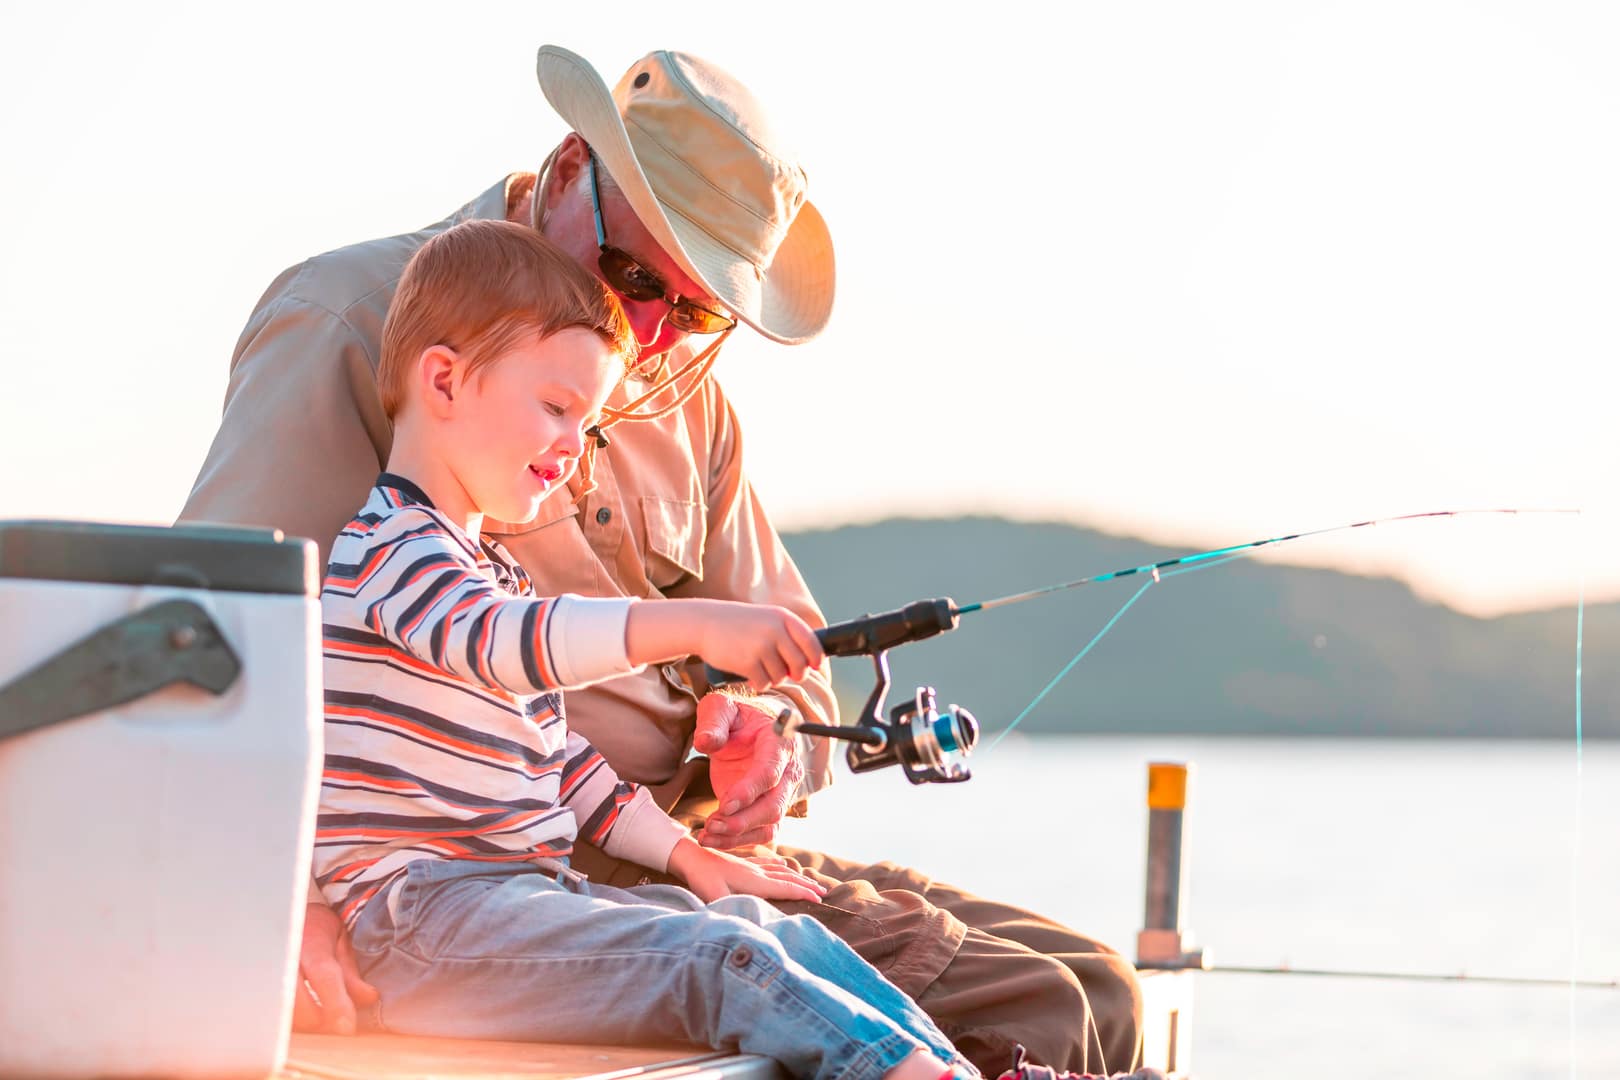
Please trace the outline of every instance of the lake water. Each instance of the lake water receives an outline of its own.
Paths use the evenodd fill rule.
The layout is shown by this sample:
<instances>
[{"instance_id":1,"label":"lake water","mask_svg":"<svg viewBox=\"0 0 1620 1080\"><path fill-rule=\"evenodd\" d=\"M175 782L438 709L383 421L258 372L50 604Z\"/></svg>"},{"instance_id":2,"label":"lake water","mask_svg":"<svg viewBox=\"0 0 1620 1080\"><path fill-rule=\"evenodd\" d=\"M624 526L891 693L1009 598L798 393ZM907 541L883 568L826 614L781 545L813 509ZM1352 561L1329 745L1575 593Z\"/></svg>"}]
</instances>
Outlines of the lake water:
<instances>
[{"instance_id":1,"label":"lake water","mask_svg":"<svg viewBox=\"0 0 1620 1080\"><path fill-rule=\"evenodd\" d=\"M1620 745L1587 744L1578 787L1573 743L1368 741L1086 737L1007 741L973 759L974 778L966 784L913 788L896 771L850 776L815 798L812 818L790 823L785 840L859 858L893 858L954 883L1043 912L1131 953L1142 918L1148 760L1189 760L1196 765L1186 826L1189 852L1187 923L1218 964L1551 977L1620 978ZM1193 1036L1194 1072L1200 1078L1534 1077L1620 1077L1620 991L1414 983L1210 973L1199 978Z\"/></svg>"}]
</instances>

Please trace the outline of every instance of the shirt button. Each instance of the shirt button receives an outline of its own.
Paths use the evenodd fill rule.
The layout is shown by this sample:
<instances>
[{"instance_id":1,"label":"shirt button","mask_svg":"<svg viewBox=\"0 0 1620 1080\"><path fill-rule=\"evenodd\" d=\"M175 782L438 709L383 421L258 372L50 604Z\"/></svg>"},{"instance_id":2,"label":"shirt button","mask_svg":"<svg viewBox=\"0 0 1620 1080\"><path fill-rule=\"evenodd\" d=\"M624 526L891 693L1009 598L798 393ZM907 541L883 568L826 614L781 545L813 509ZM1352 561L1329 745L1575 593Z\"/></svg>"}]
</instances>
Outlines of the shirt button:
<instances>
[{"instance_id":1,"label":"shirt button","mask_svg":"<svg viewBox=\"0 0 1620 1080\"><path fill-rule=\"evenodd\" d=\"M730 959L731 964L735 967L742 968L748 966L752 959L752 950L747 946L739 946L732 953Z\"/></svg>"},{"instance_id":2,"label":"shirt button","mask_svg":"<svg viewBox=\"0 0 1620 1080\"><path fill-rule=\"evenodd\" d=\"M601 525L605 525L609 523L612 517L612 512L608 507L603 507L598 510L595 516L597 523Z\"/></svg>"}]
</instances>

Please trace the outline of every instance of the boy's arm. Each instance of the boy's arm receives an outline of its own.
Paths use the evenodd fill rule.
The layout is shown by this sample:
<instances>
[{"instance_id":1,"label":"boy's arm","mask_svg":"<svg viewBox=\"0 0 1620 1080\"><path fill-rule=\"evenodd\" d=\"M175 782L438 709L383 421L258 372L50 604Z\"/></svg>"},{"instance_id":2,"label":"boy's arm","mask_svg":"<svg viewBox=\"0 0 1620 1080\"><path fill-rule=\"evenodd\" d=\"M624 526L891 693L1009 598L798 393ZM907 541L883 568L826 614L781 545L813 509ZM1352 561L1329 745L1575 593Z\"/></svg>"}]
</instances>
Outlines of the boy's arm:
<instances>
[{"instance_id":1,"label":"boy's arm","mask_svg":"<svg viewBox=\"0 0 1620 1080\"><path fill-rule=\"evenodd\" d=\"M564 767L559 801L574 810L579 826L578 838L601 848L609 855L660 871L667 870L670 855L678 841L689 834L686 828L673 820L655 804L646 788L620 780L599 752L580 735L569 731L567 738L567 761Z\"/></svg>"},{"instance_id":2,"label":"boy's arm","mask_svg":"<svg viewBox=\"0 0 1620 1080\"><path fill-rule=\"evenodd\" d=\"M628 660L624 629L633 600L626 598L584 598L568 594L553 599L510 595L483 575L461 541L433 514L422 508L407 508L390 516L365 543L340 542L326 580L328 597L349 594L366 628L436 669L480 686L519 695L586 685L642 669Z\"/></svg>"},{"instance_id":3,"label":"boy's arm","mask_svg":"<svg viewBox=\"0 0 1620 1080\"><path fill-rule=\"evenodd\" d=\"M701 847L682 826L657 807L645 788L620 781L598 752L584 738L570 731L567 737L567 760L563 773L560 802L572 808L579 823L578 838L599 846L611 856L678 876L706 903L737 893L777 899L819 902L825 888L779 858L766 861L747 859Z\"/></svg>"}]
</instances>

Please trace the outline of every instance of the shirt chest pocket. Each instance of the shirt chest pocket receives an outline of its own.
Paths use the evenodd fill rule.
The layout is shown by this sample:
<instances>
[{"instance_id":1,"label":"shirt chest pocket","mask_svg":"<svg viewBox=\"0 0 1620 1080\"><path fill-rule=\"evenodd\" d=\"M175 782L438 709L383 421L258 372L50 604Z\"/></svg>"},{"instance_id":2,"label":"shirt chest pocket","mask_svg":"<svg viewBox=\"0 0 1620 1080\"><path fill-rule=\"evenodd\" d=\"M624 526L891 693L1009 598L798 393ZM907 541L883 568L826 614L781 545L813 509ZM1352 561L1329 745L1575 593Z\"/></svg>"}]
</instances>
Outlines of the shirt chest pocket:
<instances>
[{"instance_id":1,"label":"shirt chest pocket","mask_svg":"<svg viewBox=\"0 0 1620 1080\"><path fill-rule=\"evenodd\" d=\"M655 495L643 495L642 510L646 533L646 568L649 582L662 593L691 580L701 580L706 519L705 507L699 502Z\"/></svg>"}]
</instances>

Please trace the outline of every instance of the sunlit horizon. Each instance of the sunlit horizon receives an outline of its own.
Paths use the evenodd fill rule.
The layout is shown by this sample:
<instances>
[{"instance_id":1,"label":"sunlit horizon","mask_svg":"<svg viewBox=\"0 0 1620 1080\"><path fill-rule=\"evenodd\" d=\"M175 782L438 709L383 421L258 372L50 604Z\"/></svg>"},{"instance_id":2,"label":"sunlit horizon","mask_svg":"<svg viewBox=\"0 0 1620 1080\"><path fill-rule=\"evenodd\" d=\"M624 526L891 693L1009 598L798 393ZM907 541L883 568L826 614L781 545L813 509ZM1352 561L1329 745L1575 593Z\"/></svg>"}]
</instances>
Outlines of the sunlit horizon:
<instances>
[{"instance_id":1,"label":"sunlit horizon","mask_svg":"<svg viewBox=\"0 0 1620 1080\"><path fill-rule=\"evenodd\" d=\"M1606 5L1369 4L1343 9L1281 3L1002 9L992 18L915 20L902 11L863 9L865 32L723 4L699 27L682 12L626 4L621 18L506 3L448 23L433 5L281 7L272 22L220 7L104 8L88 19L42 5L7 15L0 118L9 158L0 186L15 214L0 260L0 349L13 363L0 406L0 515L167 522L182 504L219 420L232 346L254 302L276 273L310 254L437 221L510 171L532 170L564 131L533 82L534 48L551 41L585 55L609 82L648 48L687 47L738 73L794 134L839 251L839 305L823 338L793 350L737 334L717 369L742 421L750 476L783 531L910 516L977 514L1072 523L1188 551L1388 515L1480 507L1585 509L1580 520L1540 515L1413 523L1301 541L1260 557L1403 579L1421 596L1477 615L1571 604L1584 573L1588 602L1620 595L1620 457L1611 434L1620 328L1611 314L1620 283L1620 147L1606 135L1620 111L1620 13Z\"/></svg>"}]
</instances>

